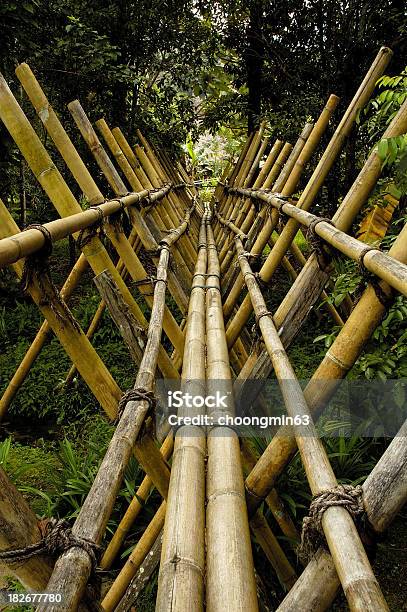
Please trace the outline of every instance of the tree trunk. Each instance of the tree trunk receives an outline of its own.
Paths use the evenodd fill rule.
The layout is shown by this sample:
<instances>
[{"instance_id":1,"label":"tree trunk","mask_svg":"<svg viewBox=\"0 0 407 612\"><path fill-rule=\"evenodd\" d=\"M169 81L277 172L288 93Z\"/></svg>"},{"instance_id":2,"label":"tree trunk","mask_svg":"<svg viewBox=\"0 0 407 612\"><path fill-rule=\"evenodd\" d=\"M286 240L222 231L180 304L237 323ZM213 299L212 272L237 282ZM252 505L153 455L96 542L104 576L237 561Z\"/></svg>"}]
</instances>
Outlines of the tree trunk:
<instances>
[{"instance_id":1,"label":"tree trunk","mask_svg":"<svg viewBox=\"0 0 407 612\"><path fill-rule=\"evenodd\" d=\"M247 110L248 120L248 132L249 134L259 127L261 111L261 87L262 71L264 60L264 51L262 37L262 24L263 0L254 0L250 3L249 14L249 23L247 35L247 42L246 63L248 94L248 106Z\"/></svg>"}]
</instances>

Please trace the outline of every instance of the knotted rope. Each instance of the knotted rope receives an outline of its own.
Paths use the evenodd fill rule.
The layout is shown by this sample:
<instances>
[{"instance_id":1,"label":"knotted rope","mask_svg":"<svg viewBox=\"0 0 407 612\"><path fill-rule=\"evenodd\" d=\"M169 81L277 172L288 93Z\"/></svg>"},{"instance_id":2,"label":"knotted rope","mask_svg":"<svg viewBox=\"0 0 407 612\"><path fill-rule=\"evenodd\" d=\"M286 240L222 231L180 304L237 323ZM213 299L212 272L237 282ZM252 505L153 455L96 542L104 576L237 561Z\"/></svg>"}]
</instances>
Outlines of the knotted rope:
<instances>
[{"instance_id":1,"label":"knotted rope","mask_svg":"<svg viewBox=\"0 0 407 612\"><path fill-rule=\"evenodd\" d=\"M98 561L98 557L101 551L101 547L91 540L74 535L70 526L67 521L51 518L47 523L45 527L45 534L42 539L38 542L19 549L10 549L0 552L0 561L8 563L22 563L37 555L43 555L58 556L63 553L72 548L81 548L88 554L92 565L92 574L96 571Z\"/></svg>"},{"instance_id":2,"label":"knotted rope","mask_svg":"<svg viewBox=\"0 0 407 612\"><path fill-rule=\"evenodd\" d=\"M319 223L324 222L328 223L333 226L332 220L328 218L318 217L312 221L308 228L306 235L306 239L308 243L309 243L314 253L315 252L320 269L324 271L332 260L332 255L331 251L325 242L316 232L316 227Z\"/></svg>"},{"instance_id":3,"label":"knotted rope","mask_svg":"<svg viewBox=\"0 0 407 612\"><path fill-rule=\"evenodd\" d=\"M36 281L40 294L39 306L45 306L50 308L59 321L64 322L68 320L77 331L80 331L80 326L70 311L60 294L52 279L49 266L49 257L53 249L52 237L48 229L39 223L27 226L26 230L31 229L35 229L41 232L44 237L44 244L42 248L25 258L21 280L22 290L27 293L31 285Z\"/></svg>"},{"instance_id":4,"label":"knotted rope","mask_svg":"<svg viewBox=\"0 0 407 612\"><path fill-rule=\"evenodd\" d=\"M365 511L363 501L363 491L362 486L342 485L338 485L330 489L322 492L314 496L311 502L308 515L303 520L301 537L301 541L298 550L299 557L307 561L314 555L318 547L325 544L325 539L322 524L322 518L325 511L329 508L335 506L339 506L345 508L356 522L359 522Z\"/></svg>"},{"instance_id":5,"label":"knotted rope","mask_svg":"<svg viewBox=\"0 0 407 612\"><path fill-rule=\"evenodd\" d=\"M362 281L361 285L358 289L362 292L363 288L363 280L367 284L371 284L375 292L376 296L383 306L386 308L391 304L393 300L393 296L388 294L383 290L381 286L378 278L372 273L368 270L364 264L364 258L368 252L373 251L378 251L379 249L375 247L367 246L360 254L357 261L360 273L362 277Z\"/></svg>"},{"instance_id":6,"label":"knotted rope","mask_svg":"<svg viewBox=\"0 0 407 612\"><path fill-rule=\"evenodd\" d=\"M102 209L99 208L99 205L91 206L90 205L89 210L96 210L98 217L94 223L90 227L82 229L79 234L77 241L78 250L82 250L92 239L98 235L101 237L104 235L103 227L104 219L104 215Z\"/></svg>"},{"instance_id":7,"label":"knotted rope","mask_svg":"<svg viewBox=\"0 0 407 612\"><path fill-rule=\"evenodd\" d=\"M118 405L118 414L116 422L119 422L127 405L131 401L145 401L149 403L148 413L154 412L157 405L157 399L153 392L154 391L147 390L141 387L138 387L129 389L123 393Z\"/></svg>"}]
</instances>

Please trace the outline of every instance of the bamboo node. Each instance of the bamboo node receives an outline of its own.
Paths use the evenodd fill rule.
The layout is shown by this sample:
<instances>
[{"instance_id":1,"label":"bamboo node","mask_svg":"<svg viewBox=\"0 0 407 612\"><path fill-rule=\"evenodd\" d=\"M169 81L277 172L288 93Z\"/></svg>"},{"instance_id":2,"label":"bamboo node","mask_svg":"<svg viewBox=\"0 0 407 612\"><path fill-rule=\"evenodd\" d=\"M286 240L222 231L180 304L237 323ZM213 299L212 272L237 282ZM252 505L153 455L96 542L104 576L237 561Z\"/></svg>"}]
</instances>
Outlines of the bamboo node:
<instances>
[{"instance_id":1,"label":"bamboo node","mask_svg":"<svg viewBox=\"0 0 407 612\"><path fill-rule=\"evenodd\" d=\"M361 485L354 486L353 485L338 485L328 490L322 492L314 496L311 502L308 516L304 517L302 527L301 540L298 550L298 556L306 562L313 556L318 548L325 545L325 539L322 526L322 518L325 511L330 507L337 506L345 508L356 522L360 523L362 517L365 511L363 500L363 489Z\"/></svg>"},{"instance_id":2,"label":"bamboo node","mask_svg":"<svg viewBox=\"0 0 407 612\"><path fill-rule=\"evenodd\" d=\"M101 551L101 547L93 541L86 538L79 537L73 534L68 521L51 518L46 522L44 535L40 541L20 549L10 549L0 552L0 560L9 563L22 563L35 556L44 554L54 556L58 556L63 553L72 548L81 548L87 553L90 559L93 573L95 572L98 562L98 558Z\"/></svg>"}]
</instances>

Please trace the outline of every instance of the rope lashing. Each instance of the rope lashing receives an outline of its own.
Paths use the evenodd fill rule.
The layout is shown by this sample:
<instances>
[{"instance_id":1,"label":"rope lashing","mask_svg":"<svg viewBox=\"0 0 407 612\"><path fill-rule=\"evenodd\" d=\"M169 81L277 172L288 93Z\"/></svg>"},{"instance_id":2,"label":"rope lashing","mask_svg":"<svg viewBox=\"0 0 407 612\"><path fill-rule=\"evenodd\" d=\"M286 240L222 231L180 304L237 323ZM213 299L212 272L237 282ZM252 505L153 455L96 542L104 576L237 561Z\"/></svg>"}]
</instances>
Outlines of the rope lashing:
<instances>
[{"instance_id":1,"label":"rope lashing","mask_svg":"<svg viewBox=\"0 0 407 612\"><path fill-rule=\"evenodd\" d=\"M263 310L255 315L255 322L252 327L251 332L252 336L251 341L252 339L250 350L250 352L257 352L260 345L263 341L263 338L261 333L259 324L261 319L264 317L270 317L273 321L273 313L268 310ZM257 274L251 273L255 278L256 275Z\"/></svg>"},{"instance_id":2,"label":"rope lashing","mask_svg":"<svg viewBox=\"0 0 407 612\"><path fill-rule=\"evenodd\" d=\"M62 322L69 320L76 331L80 332L80 327L62 298L58 289L55 285L52 279L49 266L49 257L53 249L52 237L48 229L39 223L27 226L26 230L31 229L36 229L42 233L44 237L44 244L42 248L25 258L21 280L22 289L26 294L34 281L36 281L40 294L39 306L45 306L50 308L58 320Z\"/></svg>"},{"instance_id":3,"label":"rope lashing","mask_svg":"<svg viewBox=\"0 0 407 612\"><path fill-rule=\"evenodd\" d=\"M47 228L40 224L35 223L26 227L25 230L35 229L41 232L44 238L44 244L40 249L25 259L21 281L23 291L26 292L32 283L35 274L39 274L48 267L48 259L52 252L53 248L52 236Z\"/></svg>"},{"instance_id":4,"label":"rope lashing","mask_svg":"<svg viewBox=\"0 0 407 612\"><path fill-rule=\"evenodd\" d=\"M164 188L166 188L170 185L166 184L165 185L149 190L147 194L142 198L141 198L139 202L141 207L149 207L153 205L154 204L154 200L152 200L152 196L163 189Z\"/></svg>"},{"instance_id":5,"label":"rope lashing","mask_svg":"<svg viewBox=\"0 0 407 612\"><path fill-rule=\"evenodd\" d=\"M101 551L101 547L93 541L74 535L68 521L51 518L47 523L45 527L45 534L41 540L35 543L19 549L10 549L0 552L0 561L7 563L23 563L34 556L43 555L58 556L72 548L82 548L89 556L92 567L92 574L96 571L99 555Z\"/></svg>"},{"instance_id":6,"label":"rope lashing","mask_svg":"<svg viewBox=\"0 0 407 612\"><path fill-rule=\"evenodd\" d=\"M132 401L145 401L149 403L148 413L153 413L157 405L157 399L153 392L140 387L131 388L124 392L119 402L117 410L118 410L117 423L121 418L123 413L128 403Z\"/></svg>"},{"instance_id":7,"label":"rope lashing","mask_svg":"<svg viewBox=\"0 0 407 612\"><path fill-rule=\"evenodd\" d=\"M144 249L140 251L138 256L149 277L155 277L156 271L156 266L153 260L154 257L158 257L160 255L160 251L159 247L154 249Z\"/></svg>"},{"instance_id":8,"label":"rope lashing","mask_svg":"<svg viewBox=\"0 0 407 612\"><path fill-rule=\"evenodd\" d=\"M108 222L113 226L115 230L119 233L123 232L123 219L125 212L126 208L123 201L123 196L120 198L116 198L111 201L117 201L121 207L117 211L108 216Z\"/></svg>"},{"instance_id":9,"label":"rope lashing","mask_svg":"<svg viewBox=\"0 0 407 612\"><path fill-rule=\"evenodd\" d=\"M273 314L271 311L267 310L263 310L257 314L256 315L255 317L256 321L256 325L259 326L259 324L260 320L264 317L270 317L273 321Z\"/></svg>"},{"instance_id":10,"label":"rope lashing","mask_svg":"<svg viewBox=\"0 0 407 612\"><path fill-rule=\"evenodd\" d=\"M94 223L88 228L85 228L80 231L77 241L78 250L82 250L92 239L98 235L100 238L103 234L103 230L104 216L103 211L99 208L99 204L94 206L90 206L88 210L96 210L98 217Z\"/></svg>"},{"instance_id":11,"label":"rope lashing","mask_svg":"<svg viewBox=\"0 0 407 612\"><path fill-rule=\"evenodd\" d=\"M393 296L387 294L381 287L379 279L372 273L368 270L364 264L364 258L368 252L372 251L376 251L380 250L376 247L367 246L360 254L357 261L360 273L363 279L366 283L371 284L375 292L376 296L383 306L387 308L391 304L393 300Z\"/></svg>"},{"instance_id":12,"label":"rope lashing","mask_svg":"<svg viewBox=\"0 0 407 612\"><path fill-rule=\"evenodd\" d=\"M153 275L152 275L132 282L133 286L138 287L150 284L154 287L154 285L157 281L157 278ZM153 295L151 294L147 294L143 292L144 295Z\"/></svg>"},{"instance_id":13,"label":"rope lashing","mask_svg":"<svg viewBox=\"0 0 407 612\"><path fill-rule=\"evenodd\" d=\"M331 489L322 492L314 496L311 502L308 515L303 520L301 540L298 550L299 557L305 560L309 560L320 546L325 544L325 539L322 526L322 518L326 510L331 507L341 507L345 508L356 522L359 522L365 512L363 500L363 490L361 485L354 486L345 484L336 486Z\"/></svg>"},{"instance_id":14,"label":"rope lashing","mask_svg":"<svg viewBox=\"0 0 407 612\"><path fill-rule=\"evenodd\" d=\"M328 223L333 226L334 225L331 219L328 218L318 217L311 222L309 226L306 234L306 238L307 242L311 245L313 251L315 252L320 269L324 271L332 260L332 255L331 251L327 245L316 232L316 227L319 223L324 222Z\"/></svg>"}]
</instances>

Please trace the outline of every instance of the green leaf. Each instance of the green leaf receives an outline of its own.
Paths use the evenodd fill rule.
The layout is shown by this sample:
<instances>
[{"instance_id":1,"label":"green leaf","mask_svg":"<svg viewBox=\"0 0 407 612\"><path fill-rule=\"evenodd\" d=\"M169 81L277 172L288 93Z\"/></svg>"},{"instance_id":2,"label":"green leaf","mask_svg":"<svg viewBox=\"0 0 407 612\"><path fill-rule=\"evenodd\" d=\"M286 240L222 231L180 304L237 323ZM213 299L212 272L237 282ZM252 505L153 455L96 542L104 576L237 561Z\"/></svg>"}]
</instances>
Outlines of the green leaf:
<instances>
[{"instance_id":1,"label":"green leaf","mask_svg":"<svg viewBox=\"0 0 407 612\"><path fill-rule=\"evenodd\" d=\"M387 139L384 139L379 142L377 150L379 157L383 162L386 158L388 151L389 146L388 143Z\"/></svg>"}]
</instances>

